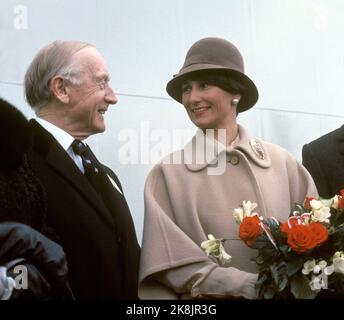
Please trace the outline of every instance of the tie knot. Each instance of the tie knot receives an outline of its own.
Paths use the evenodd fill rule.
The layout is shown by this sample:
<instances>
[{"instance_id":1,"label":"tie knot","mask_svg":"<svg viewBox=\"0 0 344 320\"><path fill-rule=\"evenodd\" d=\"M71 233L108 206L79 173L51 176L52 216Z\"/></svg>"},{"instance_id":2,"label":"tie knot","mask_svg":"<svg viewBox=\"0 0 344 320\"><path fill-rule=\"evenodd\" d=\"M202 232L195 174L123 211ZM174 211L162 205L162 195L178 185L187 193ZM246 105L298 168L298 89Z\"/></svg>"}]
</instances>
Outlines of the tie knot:
<instances>
[{"instance_id":1,"label":"tie knot","mask_svg":"<svg viewBox=\"0 0 344 320\"><path fill-rule=\"evenodd\" d=\"M71 146L75 154L79 155L81 157L84 168L85 169L89 168L87 167L92 167L92 170L96 172L96 174L99 170L98 166L98 162L97 160L92 153L89 147L79 140L74 140Z\"/></svg>"},{"instance_id":2,"label":"tie knot","mask_svg":"<svg viewBox=\"0 0 344 320\"><path fill-rule=\"evenodd\" d=\"M72 148L74 152L78 155L82 156L85 152L87 150L87 146L79 140L74 140L72 144Z\"/></svg>"}]
</instances>

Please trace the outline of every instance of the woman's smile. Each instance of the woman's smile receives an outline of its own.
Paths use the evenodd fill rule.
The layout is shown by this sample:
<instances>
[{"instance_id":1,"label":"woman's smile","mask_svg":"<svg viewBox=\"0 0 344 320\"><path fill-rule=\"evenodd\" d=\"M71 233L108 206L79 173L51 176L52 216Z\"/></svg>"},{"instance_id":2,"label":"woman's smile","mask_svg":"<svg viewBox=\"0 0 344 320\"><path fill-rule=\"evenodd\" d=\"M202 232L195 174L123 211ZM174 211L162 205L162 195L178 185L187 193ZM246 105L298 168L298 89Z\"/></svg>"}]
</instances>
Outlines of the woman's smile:
<instances>
[{"instance_id":1,"label":"woman's smile","mask_svg":"<svg viewBox=\"0 0 344 320\"><path fill-rule=\"evenodd\" d=\"M207 106L205 107L195 107L191 108L191 111L197 115L201 115L205 113L208 109L211 109L211 107Z\"/></svg>"}]
</instances>

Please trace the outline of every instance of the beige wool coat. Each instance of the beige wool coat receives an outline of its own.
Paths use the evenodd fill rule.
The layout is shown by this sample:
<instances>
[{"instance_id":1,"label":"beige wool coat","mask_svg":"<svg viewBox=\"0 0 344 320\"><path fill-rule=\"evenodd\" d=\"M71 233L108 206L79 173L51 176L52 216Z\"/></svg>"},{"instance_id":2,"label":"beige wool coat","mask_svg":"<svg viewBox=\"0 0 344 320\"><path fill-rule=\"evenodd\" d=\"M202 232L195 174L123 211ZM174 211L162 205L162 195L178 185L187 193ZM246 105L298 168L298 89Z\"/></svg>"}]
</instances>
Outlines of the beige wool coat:
<instances>
[{"instance_id":1,"label":"beige wool coat","mask_svg":"<svg viewBox=\"0 0 344 320\"><path fill-rule=\"evenodd\" d=\"M257 269L254 260L258 252L247 247L238 237L239 228L233 217L233 210L241 205L244 200L258 203L257 213L267 217L273 216L282 221L287 220L294 202L303 202L306 196L318 197L317 190L309 173L284 149L256 138L251 138L245 129L239 125L239 136L236 143L226 148L222 144L217 148L212 139L207 138L202 131L198 130L195 136L183 150L173 153L154 167L148 176L145 186L145 213L139 283L139 298L144 299L217 298L228 298L232 296L241 296L255 299L254 284L257 278ZM207 239L208 233L217 238L233 239L225 243L226 250L232 257L229 267L222 267L210 259L200 247L201 242ZM203 139L202 143L196 142Z\"/></svg>"}]
</instances>

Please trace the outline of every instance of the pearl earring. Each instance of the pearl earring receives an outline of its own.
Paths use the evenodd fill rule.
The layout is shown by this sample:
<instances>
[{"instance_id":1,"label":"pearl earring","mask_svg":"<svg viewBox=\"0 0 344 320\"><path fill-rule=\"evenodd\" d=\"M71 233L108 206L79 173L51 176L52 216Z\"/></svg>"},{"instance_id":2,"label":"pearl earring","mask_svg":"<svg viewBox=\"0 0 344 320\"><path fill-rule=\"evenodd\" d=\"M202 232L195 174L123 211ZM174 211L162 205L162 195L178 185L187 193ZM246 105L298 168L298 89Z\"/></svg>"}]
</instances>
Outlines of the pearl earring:
<instances>
[{"instance_id":1,"label":"pearl earring","mask_svg":"<svg viewBox=\"0 0 344 320\"><path fill-rule=\"evenodd\" d=\"M233 101L232 102L233 106L237 106L239 102L239 99L235 98L231 100Z\"/></svg>"}]
</instances>

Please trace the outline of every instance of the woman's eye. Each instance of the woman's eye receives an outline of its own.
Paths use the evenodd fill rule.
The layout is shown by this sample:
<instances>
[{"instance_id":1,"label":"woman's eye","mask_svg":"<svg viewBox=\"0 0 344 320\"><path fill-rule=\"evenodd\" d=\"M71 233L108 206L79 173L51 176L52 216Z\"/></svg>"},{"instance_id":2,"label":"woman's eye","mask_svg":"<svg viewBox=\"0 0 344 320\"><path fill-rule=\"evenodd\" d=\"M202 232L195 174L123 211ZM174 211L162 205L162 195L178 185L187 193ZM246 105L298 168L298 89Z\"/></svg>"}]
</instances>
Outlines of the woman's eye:
<instances>
[{"instance_id":1,"label":"woman's eye","mask_svg":"<svg viewBox=\"0 0 344 320\"><path fill-rule=\"evenodd\" d=\"M200 88L203 89L207 88L208 86L208 84L204 82L200 82L199 85Z\"/></svg>"},{"instance_id":2,"label":"woman's eye","mask_svg":"<svg viewBox=\"0 0 344 320\"><path fill-rule=\"evenodd\" d=\"M182 93L190 92L191 88L191 86L187 85L186 85L182 87Z\"/></svg>"}]
</instances>

